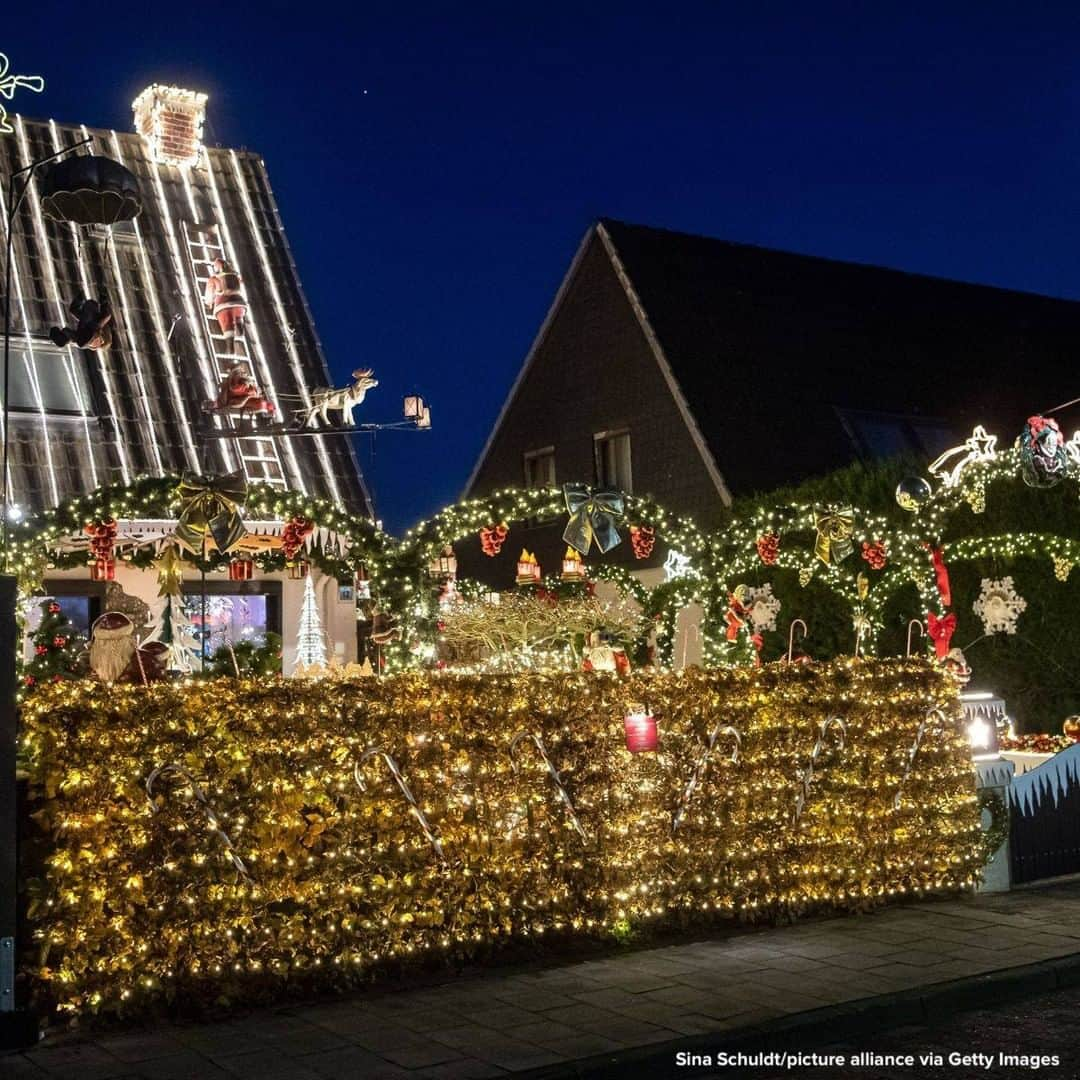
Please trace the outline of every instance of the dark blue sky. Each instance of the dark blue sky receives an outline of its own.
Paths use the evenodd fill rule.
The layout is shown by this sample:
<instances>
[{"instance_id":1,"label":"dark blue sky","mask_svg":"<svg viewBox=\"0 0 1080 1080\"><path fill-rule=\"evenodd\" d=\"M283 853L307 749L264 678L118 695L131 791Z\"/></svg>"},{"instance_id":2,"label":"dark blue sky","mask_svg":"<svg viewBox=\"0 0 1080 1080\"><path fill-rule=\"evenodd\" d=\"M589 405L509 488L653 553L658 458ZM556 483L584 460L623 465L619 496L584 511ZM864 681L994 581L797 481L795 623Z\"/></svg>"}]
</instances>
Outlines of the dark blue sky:
<instances>
[{"instance_id":1,"label":"dark blue sky","mask_svg":"<svg viewBox=\"0 0 1080 1080\"><path fill-rule=\"evenodd\" d=\"M1080 296L1080 14L1073 4L892 5L890 11L864 4L627 4L621 12L596 5L364 5L350 13L320 3L216 5L112 5L23 3L0 22L0 45L16 71L47 76L45 95L20 94L12 108L65 120L130 128L132 97L152 80L208 91L209 139L262 152L324 344L337 376L370 364L382 381L364 413L396 416L402 393L418 388L432 404L435 429L430 434L386 433L358 449L386 526L398 530L456 499L583 232L600 214L794 250L1067 296Z\"/></svg>"}]
</instances>

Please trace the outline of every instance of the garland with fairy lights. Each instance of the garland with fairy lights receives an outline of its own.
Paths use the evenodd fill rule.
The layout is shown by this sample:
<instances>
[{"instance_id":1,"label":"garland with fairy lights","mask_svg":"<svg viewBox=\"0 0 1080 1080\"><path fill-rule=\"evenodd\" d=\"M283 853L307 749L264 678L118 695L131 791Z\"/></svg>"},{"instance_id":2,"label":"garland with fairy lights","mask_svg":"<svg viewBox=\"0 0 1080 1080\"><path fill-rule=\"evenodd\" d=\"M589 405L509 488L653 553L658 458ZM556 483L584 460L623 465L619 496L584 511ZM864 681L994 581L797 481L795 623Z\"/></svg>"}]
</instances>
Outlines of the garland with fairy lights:
<instances>
[{"instance_id":1,"label":"garland with fairy lights","mask_svg":"<svg viewBox=\"0 0 1080 1080\"><path fill-rule=\"evenodd\" d=\"M606 562L586 567L590 579L612 581L640 601L656 644L655 662L672 666L677 614L696 603L702 614L698 630L705 665L758 664L762 642L740 614L740 586L759 585L775 573L789 573L834 595L849 613L850 637L831 644L829 651L876 655L887 610L903 590L914 587L918 608L909 614L932 621L945 617L950 597L943 590L948 562L993 556L1008 560L1024 556L1049 557L1061 581L1080 559L1080 542L1048 531L972 535L973 515L985 514L996 486L1031 478L1031 447L996 451L996 439L977 427L970 438L929 466L937 485L915 476L903 481L897 497L909 512L871 513L849 505L808 503L754 509L708 537L690 520L670 513L651 498L624 494L620 531L637 556L659 542L669 551L669 580L648 591L627 567ZM497 550L517 522L567 520L564 490L509 488L447 507L394 541L369 521L322 500L252 484L243 512L253 517L300 518L341 535L349 547L345 555L315 545L303 556L338 580L350 580L362 563L369 575L372 607L389 615L398 632L383 648L384 671L405 670L432 662L438 635L440 579L429 568L449 546L474 541ZM29 592L48 566L74 567L86 561L83 551L57 551L57 541L107 519L167 517L176 512L176 479L141 480L128 487L105 488L12 527L9 561ZM1080 438L1054 449L1062 464L1059 478L1074 483L1080 470ZM280 550L254 553L253 564L264 573L283 569L287 560ZM125 553L124 559L136 566L149 566L156 554L150 545ZM225 568L215 552L205 561L185 554L187 563L210 572ZM1043 436L1057 432L1040 418L1031 418L1027 431L1039 421Z\"/></svg>"},{"instance_id":2,"label":"garland with fairy lights","mask_svg":"<svg viewBox=\"0 0 1080 1080\"><path fill-rule=\"evenodd\" d=\"M169 519L177 514L179 477L141 478L130 485L106 487L70 500L10 527L9 568L20 577L25 592L37 588L46 568L71 569L88 563L85 550L59 550L56 544L64 538L83 534L86 527L102 521ZM325 551L316 542L303 555L330 576L350 581L359 563L378 559L395 542L364 516L353 514L327 500L254 483L248 489L243 512L251 518L287 521L296 516L304 519L316 529L329 529L345 539L349 549L344 556ZM229 558L211 550L206 559L185 550L184 562L209 573L225 569ZM249 556L263 573L284 570L287 558L280 550L254 552ZM145 545L125 554L124 561L139 568L150 568L158 556L155 545Z\"/></svg>"},{"instance_id":3,"label":"garland with fairy lights","mask_svg":"<svg viewBox=\"0 0 1080 1080\"><path fill-rule=\"evenodd\" d=\"M411 961L456 963L512 941L547 942L730 919L752 921L834 910L861 911L895 898L968 891L984 862L979 810L954 685L924 660L857 661L850 658L829 663L673 674L456 676L411 674L354 681L229 680L136 687L84 681L50 684L23 707L22 765L29 779L22 851L28 899L25 964L39 1004L68 1013L145 1011L166 1000L239 1002L354 984ZM659 726L658 752L631 752L627 719L641 701ZM736 728L742 751L701 762L717 724ZM949 718L907 766L921 723L933 707ZM821 745L822 724L836 716L844 722L844 745ZM812 760L813 784L799 786Z\"/></svg>"},{"instance_id":4,"label":"garland with fairy lights","mask_svg":"<svg viewBox=\"0 0 1080 1080\"><path fill-rule=\"evenodd\" d=\"M937 482L936 486L915 475L900 482L896 502L907 512L867 513L859 507L834 503L804 503L757 509L727 526L710 547L705 622L707 663L730 662L716 631L717 615L724 610L725 597L739 584L767 580L774 571L796 572L803 587L812 580L832 592L846 606L851 620L851 637L845 650L874 656L887 607L903 589L913 586L919 607L909 613L933 624L945 617L952 600L948 586L948 564L992 557L1010 561L1023 557L1051 559L1056 577L1064 581L1080 557L1080 542L1045 530L982 535L957 535L957 528L971 530L1001 485L1024 483L1033 488L1052 487L1064 481L1072 488L1080 477L1080 434L1066 444L1052 422L1033 416L1018 447L997 452L996 439L979 426L965 443L942 454L928 469ZM1030 430L1050 437L1050 479L1031 466ZM1045 497L1060 498L1059 491Z\"/></svg>"}]
</instances>

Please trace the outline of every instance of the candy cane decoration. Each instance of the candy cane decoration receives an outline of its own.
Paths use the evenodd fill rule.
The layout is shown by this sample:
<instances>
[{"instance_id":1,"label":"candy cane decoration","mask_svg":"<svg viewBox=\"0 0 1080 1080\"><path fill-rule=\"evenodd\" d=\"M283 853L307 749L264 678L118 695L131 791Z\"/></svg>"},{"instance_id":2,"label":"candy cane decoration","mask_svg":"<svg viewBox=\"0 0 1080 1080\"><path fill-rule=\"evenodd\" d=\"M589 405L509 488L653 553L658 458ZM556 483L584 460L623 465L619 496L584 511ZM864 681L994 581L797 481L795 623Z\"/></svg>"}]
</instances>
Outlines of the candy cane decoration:
<instances>
[{"instance_id":1,"label":"candy cane decoration","mask_svg":"<svg viewBox=\"0 0 1080 1080\"><path fill-rule=\"evenodd\" d=\"M153 787L156 779L176 776L185 780L192 790L195 799L199 804L206 816L211 831L221 840L234 867L243 878L249 882L252 880L244 862L238 855L230 838L223 829L217 816L200 786L190 772L176 763L168 763L154 769L147 778L145 787L152 814L159 813L159 808L153 800Z\"/></svg>"},{"instance_id":2,"label":"candy cane decoration","mask_svg":"<svg viewBox=\"0 0 1080 1080\"><path fill-rule=\"evenodd\" d=\"M841 719L834 717L821 722L819 735L812 750L809 762L799 778L800 790L797 797L794 817L796 822L801 818L809 793L810 786L814 778L814 768L823 748L826 736L830 731L835 729L838 733L836 749L843 750L846 732L846 726Z\"/></svg>"},{"instance_id":3,"label":"candy cane decoration","mask_svg":"<svg viewBox=\"0 0 1080 1080\"><path fill-rule=\"evenodd\" d=\"M912 630L917 626L920 638L925 637L925 628L921 620L917 619L913 619L909 621L907 633L906 657L912 656Z\"/></svg>"},{"instance_id":4,"label":"candy cane decoration","mask_svg":"<svg viewBox=\"0 0 1080 1080\"><path fill-rule=\"evenodd\" d=\"M900 781L900 786L893 800L893 809L898 810L901 804L902 788L913 770L914 762L931 719L936 719L940 726L944 727L947 719L941 709L935 708L928 711L918 726L914 742L907 753L907 762Z\"/></svg>"},{"instance_id":5,"label":"candy cane decoration","mask_svg":"<svg viewBox=\"0 0 1080 1080\"><path fill-rule=\"evenodd\" d=\"M691 798L707 767L708 761L721 735L731 735L734 739L734 747L730 762L738 763L741 747L741 734L733 726L722 726L718 724L711 734L698 760L689 782L681 797L673 819L672 832L677 831L687 811Z\"/></svg>"},{"instance_id":6,"label":"candy cane decoration","mask_svg":"<svg viewBox=\"0 0 1080 1080\"><path fill-rule=\"evenodd\" d=\"M560 776L547 754L542 739L537 735L523 730L511 741L508 751L514 773L519 774L519 767L514 757L514 752L522 739L530 739L536 747L568 812L571 822L583 841L587 842L587 837L579 819L572 801L563 784Z\"/></svg>"},{"instance_id":7,"label":"candy cane decoration","mask_svg":"<svg viewBox=\"0 0 1080 1080\"><path fill-rule=\"evenodd\" d=\"M441 840L435 834L425 814L419 805L393 757L381 747L375 747L365 752L354 766L354 780L360 791L366 793L368 789L362 774L362 767L371 757L381 756L389 769L391 774L409 805L410 811L417 820L427 840L431 845L439 859L445 861L445 856Z\"/></svg>"}]
</instances>

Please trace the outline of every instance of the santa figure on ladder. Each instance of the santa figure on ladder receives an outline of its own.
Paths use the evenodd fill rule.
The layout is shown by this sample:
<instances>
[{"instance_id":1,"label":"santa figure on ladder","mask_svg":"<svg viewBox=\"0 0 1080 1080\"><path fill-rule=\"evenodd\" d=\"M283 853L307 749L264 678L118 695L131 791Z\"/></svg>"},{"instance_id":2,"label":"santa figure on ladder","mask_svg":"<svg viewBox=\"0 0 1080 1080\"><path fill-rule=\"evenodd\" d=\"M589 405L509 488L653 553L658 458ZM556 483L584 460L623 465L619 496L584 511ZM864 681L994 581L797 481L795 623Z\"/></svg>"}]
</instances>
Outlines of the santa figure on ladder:
<instances>
[{"instance_id":1,"label":"santa figure on ladder","mask_svg":"<svg viewBox=\"0 0 1080 1080\"><path fill-rule=\"evenodd\" d=\"M225 258L219 257L213 260L213 273L207 281L204 297L204 304L216 318L226 341L242 340L244 336L244 321L247 309L246 301L242 289L242 279Z\"/></svg>"}]
</instances>

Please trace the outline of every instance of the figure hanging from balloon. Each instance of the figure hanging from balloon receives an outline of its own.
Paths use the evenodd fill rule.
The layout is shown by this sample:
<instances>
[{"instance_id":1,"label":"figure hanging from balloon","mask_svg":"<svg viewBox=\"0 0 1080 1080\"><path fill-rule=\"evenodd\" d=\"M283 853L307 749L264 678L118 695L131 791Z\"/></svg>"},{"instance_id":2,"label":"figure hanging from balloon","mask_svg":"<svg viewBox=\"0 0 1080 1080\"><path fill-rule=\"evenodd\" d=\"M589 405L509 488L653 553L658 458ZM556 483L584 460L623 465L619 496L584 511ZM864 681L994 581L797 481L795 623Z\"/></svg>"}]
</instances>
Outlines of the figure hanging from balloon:
<instances>
[{"instance_id":1,"label":"figure hanging from balloon","mask_svg":"<svg viewBox=\"0 0 1080 1080\"><path fill-rule=\"evenodd\" d=\"M70 304L68 310L76 321L75 328L53 326L49 331L49 336L53 343L62 348L70 344L74 344L83 349L100 350L108 349L112 343L112 329L113 313L108 299L96 299L79 297Z\"/></svg>"},{"instance_id":2,"label":"figure hanging from balloon","mask_svg":"<svg viewBox=\"0 0 1080 1080\"><path fill-rule=\"evenodd\" d=\"M244 324L247 308L246 299L242 290L242 278L225 258L219 257L213 261L213 273L208 280L203 299L205 307L210 310L218 322L223 335L227 341L244 338Z\"/></svg>"},{"instance_id":3,"label":"figure hanging from balloon","mask_svg":"<svg viewBox=\"0 0 1080 1080\"><path fill-rule=\"evenodd\" d=\"M248 416L260 416L272 417L276 411L274 403L268 400L261 392L254 380L247 364L240 362L231 368L221 383L217 397L202 404L205 412L233 412Z\"/></svg>"}]
</instances>

